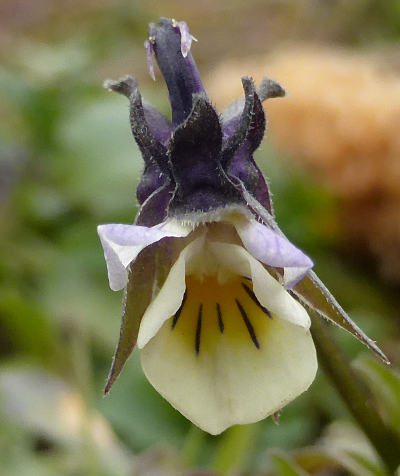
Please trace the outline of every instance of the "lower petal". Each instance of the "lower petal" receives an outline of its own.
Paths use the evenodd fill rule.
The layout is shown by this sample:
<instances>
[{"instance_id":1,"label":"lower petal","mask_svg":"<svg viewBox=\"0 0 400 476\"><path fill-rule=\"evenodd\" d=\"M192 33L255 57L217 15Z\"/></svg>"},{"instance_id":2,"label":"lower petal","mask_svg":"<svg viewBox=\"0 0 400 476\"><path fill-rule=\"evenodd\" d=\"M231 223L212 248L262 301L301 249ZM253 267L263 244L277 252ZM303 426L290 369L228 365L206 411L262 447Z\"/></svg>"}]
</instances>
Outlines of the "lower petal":
<instances>
[{"instance_id":1,"label":"lower petal","mask_svg":"<svg viewBox=\"0 0 400 476\"><path fill-rule=\"evenodd\" d=\"M282 319L308 329L311 324L310 318L304 308L294 299L290 295L278 281L272 277L259 261L258 261L247 251L242 247L234 244L220 243L215 242L209 245L215 255L215 260L219 260L225 268L239 275L251 277L253 285L253 290L259 302Z\"/></svg>"},{"instance_id":2,"label":"lower petal","mask_svg":"<svg viewBox=\"0 0 400 476\"><path fill-rule=\"evenodd\" d=\"M218 434L234 424L244 424L258 421L276 412L307 389L314 379L317 368L315 348L308 329L293 324L270 313L252 299L242 282L228 284L215 290L216 283L203 293L206 282L194 283L189 278L185 305L179 316L168 320L142 350L141 355L143 369L148 379L158 392L193 423L211 434Z\"/></svg>"}]
</instances>

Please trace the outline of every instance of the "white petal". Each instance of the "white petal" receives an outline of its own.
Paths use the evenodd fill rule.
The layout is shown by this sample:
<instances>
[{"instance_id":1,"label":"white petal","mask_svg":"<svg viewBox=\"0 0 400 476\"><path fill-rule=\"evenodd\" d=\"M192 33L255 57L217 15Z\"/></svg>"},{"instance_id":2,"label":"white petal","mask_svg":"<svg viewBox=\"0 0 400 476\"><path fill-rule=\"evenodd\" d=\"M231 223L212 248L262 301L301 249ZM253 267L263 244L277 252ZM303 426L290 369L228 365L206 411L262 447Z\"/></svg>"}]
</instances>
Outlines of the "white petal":
<instances>
[{"instance_id":1,"label":"white petal","mask_svg":"<svg viewBox=\"0 0 400 476\"><path fill-rule=\"evenodd\" d=\"M219 434L231 425L251 423L258 421L276 412L307 389L314 379L317 368L316 352L308 330L277 318L269 320L264 314L265 332L258 334L260 349L256 348L244 330L243 338L229 334L230 320L226 319L224 333L217 336L220 341L210 350L204 345L197 354L191 342L186 340L186 335L178 332L179 322L173 331L168 320L153 339L141 351L142 366L148 379L158 392L163 396L179 411L200 428L212 434Z\"/></svg>"},{"instance_id":2,"label":"white petal","mask_svg":"<svg viewBox=\"0 0 400 476\"><path fill-rule=\"evenodd\" d=\"M309 328L311 324L310 318L304 308L292 297L287 292L280 283L278 283L252 255L242 247L237 245L214 242L208 245L215 255L215 259L219 260L222 265L238 275L246 276L251 278L253 282L253 290L260 303L282 319L305 328Z\"/></svg>"},{"instance_id":3,"label":"white petal","mask_svg":"<svg viewBox=\"0 0 400 476\"><path fill-rule=\"evenodd\" d=\"M128 276L126 267L133 261L144 248L166 237L185 237L192 231L192 227L182 225L176 221L171 220L153 227L148 227L133 225L112 224L100 225L97 230L103 247L107 266L110 286L112 290L116 291L125 287Z\"/></svg>"},{"instance_id":4,"label":"white petal","mask_svg":"<svg viewBox=\"0 0 400 476\"><path fill-rule=\"evenodd\" d=\"M204 239L201 237L192 242L183 249L174 265L172 267L164 284L156 297L151 303L147 309L142 319L139 331L137 343L139 349L143 348L156 334L163 325L165 321L175 314L181 305L186 287L185 281L186 267L186 262L203 247Z\"/></svg>"}]
</instances>

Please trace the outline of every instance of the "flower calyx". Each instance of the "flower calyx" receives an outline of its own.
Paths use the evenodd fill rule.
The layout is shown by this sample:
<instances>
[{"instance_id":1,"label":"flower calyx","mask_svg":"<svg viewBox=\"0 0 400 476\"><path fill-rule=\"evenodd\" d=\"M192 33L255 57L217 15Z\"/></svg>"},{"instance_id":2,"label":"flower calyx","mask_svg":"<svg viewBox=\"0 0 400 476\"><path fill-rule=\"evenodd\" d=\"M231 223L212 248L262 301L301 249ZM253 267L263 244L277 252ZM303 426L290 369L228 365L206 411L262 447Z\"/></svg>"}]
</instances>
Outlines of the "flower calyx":
<instances>
[{"instance_id":1,"label":"flower calyx","mask_svg":"<svg viewBox=\"0 0 400 476\"><path fill-rule=\"evenodd\" d=\"M195 63L190 51L192 37L185 22L161 18L158 23L149 25L149 38L145 43L150 75L155 78L152 59L154 55L167 84L172 112L172 123L150 103L142 99L135 78L128 76L118 81L105 81L105 87L129 97L130 103L130 119L132 132L144 159L145 168L137 190L137 197L141 207L137 220L138 224L152 226L170 217L181 218L188 214L195 221L205 221L203 216L236 204L247 205L247 201L243 194L243 187L273 215L267 182L253 159L253 154L260 144L264 134L266 122L261 100L284 95L284 89L271 79L264 79L257 93L252 78L243 77L244 98L233 103L220 116L207 98Z\"/></svg>"}]
</instances>

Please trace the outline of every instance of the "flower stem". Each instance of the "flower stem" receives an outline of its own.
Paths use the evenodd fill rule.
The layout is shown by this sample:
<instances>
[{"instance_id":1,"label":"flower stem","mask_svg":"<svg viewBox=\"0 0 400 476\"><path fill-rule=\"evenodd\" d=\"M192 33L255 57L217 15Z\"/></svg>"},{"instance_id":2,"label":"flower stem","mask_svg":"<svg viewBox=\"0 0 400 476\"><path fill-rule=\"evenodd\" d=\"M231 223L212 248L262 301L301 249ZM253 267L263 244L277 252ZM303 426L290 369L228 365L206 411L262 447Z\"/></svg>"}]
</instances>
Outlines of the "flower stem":
<instances>
[{"instance_id":1,"label":"flower stem","mask_svg":"<svg viewBox=\"0 0 400 476\"><path fill-rule=\"evenodd\" d=\"M212 464L212 469L219 474L227 474L234 471L239 471L243 469L248 461L256 434L258 424L253 424L251 425L241 425L235 426L227 430L223 436L214 456L214 460Z\"/></svg>"},{"instance_id":2,"label":"flower stem","mask_svg":"<svg viewBox=\"0 0 400 476\"><path fill-rule=\"evenodd\" d=\"M200 458L202 450L203 450L206 438L205 432L201 430L192 424L187 434L182 452L183 452L185 463L191 468L196 467Z\"/></svg>"},{"instance_id":3,"label":"flower stem","mask_svg":"<svg viewBox=\"0 0 400 476\"><path fill-rule=\"evenodd\" d=\"M399 451L400 445L400 439L396 433L385 424L371 400L371 395L366 385L348 363L339 349L327 327L327 324L317 317L313 317L312 333L317 349L319 361L339 393L351 414L362 429L381 458L388 470L393 473L400 463Z\"/></svg>"}]
</instances>

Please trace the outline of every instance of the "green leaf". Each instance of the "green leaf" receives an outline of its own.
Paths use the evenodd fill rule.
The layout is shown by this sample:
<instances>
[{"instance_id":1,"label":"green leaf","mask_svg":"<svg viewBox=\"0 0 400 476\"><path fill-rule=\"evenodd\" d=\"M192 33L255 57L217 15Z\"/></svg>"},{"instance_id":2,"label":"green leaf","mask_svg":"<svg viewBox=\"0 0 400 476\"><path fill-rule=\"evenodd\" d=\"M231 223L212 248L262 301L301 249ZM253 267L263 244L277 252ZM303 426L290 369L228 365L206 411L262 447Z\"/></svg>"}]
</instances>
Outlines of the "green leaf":
<instances>
[{"instance_id":1,"label":"green leaf","mask_svg":"<svg viewBox=\"0 0 400 476\"><path fill-rule=\"evenodd\" d=\"M367 457L359 452L353 451L340 450L329 444L325 444L320 446L316 446L299 450L295 454L293 458L300 467L312 474L319 474L319 472L334 470L348 470L353 474L359 476L389 476L377 464Z\"/></svg>"},{"instance_id":2,"label":"green leaf","mask_svg":"<svg viewBox=\"0 0 400 476\"><path fill-rule=\"evenodd\" d=\"M291 459L290 456L280 451L274 450L269 452L274 476L307 476L309 473L306 472Z\"/></svg>"},{"instance_id":3,"label":"green leaf","mask_svg":"<svg viewBox=\"0 0 400 476\"><path fill-rule=\"evenodd\" d=\"M360 469L359 476L365 476L369 475L374 476L390 476L385 472L373 462L363 455L353 451L349 450L347 454L354 462L354 464L358 465Z\"/></svg>"},{"instance_id":4,"label":"green leaf","mask_svg":"<svg viewBox=\"0 0 400 476\"><path fill-rule=\"evenodd\" d=\"M388 368L383 366L379 363L368 357L364 357L354 362L357 368L368 382L371 390L375 396L388 424L396 431L400 433L400 376L399 372L392 368Z\"/></svg>"},{"instance_id":5,"label":"green leaf","mask_svg":"<svg viewBox=\"0 0 400 476\"><path fill-rule=\"evenodd\" d=\"M322 471L330 469L339 469L343 468L343 464L335 457L328 453L329 452L321 447L315 446L312 447L301 449L296 452L293 457L297 464L303 469L313 474Z\"/></svg>"}]
</instances>

